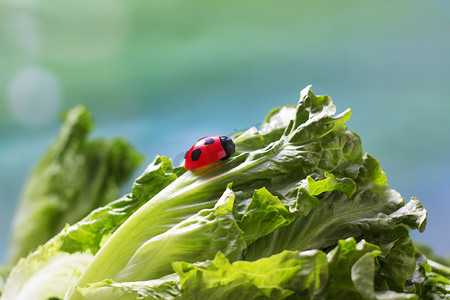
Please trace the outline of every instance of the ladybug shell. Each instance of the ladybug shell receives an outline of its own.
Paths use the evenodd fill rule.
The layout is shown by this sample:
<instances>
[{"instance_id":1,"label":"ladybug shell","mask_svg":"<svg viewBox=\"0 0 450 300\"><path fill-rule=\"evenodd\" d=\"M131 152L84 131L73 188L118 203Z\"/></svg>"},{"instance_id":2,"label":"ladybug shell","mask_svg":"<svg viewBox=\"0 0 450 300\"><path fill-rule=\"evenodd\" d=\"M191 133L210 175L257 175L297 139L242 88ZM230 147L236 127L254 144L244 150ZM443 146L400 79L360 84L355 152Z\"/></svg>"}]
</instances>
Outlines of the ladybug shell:
<instances>
[{"instance_id":1,"label":"ladybug shell","mask_svg":"<svg viewBox=\"0 0 450 300\"><path fill-rule=\"evenodd\" d=\"M202 167L216 161L226 158L228 156L222 144L220 136L207 136L199 140L186 152L185 157L185 169L190 170Z\"/></svg>"}]
</instances>

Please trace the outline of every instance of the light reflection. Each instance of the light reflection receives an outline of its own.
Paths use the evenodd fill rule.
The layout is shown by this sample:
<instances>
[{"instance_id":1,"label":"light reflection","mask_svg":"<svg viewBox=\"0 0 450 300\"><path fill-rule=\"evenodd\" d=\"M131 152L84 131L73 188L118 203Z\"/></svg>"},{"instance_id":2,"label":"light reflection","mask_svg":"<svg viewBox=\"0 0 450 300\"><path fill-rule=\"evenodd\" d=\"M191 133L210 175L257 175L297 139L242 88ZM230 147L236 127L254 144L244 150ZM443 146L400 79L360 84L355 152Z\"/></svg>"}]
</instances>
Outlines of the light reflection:
<instances>
[{"instance_id":1,"label":"light reflection","mask_svg":"<svg viewBox=\"0 0 450 300\"><path fill-rule=\"evenodd\" d=\"M39 67L29 67L19 71L10 84L8 95L8 103L11 115L17 121L23 125L29 127L38 126L42 126L52 121L59 112L61 104L61 90L60 85L56 77L47 70Z\"/></svg>"}]
</instances>

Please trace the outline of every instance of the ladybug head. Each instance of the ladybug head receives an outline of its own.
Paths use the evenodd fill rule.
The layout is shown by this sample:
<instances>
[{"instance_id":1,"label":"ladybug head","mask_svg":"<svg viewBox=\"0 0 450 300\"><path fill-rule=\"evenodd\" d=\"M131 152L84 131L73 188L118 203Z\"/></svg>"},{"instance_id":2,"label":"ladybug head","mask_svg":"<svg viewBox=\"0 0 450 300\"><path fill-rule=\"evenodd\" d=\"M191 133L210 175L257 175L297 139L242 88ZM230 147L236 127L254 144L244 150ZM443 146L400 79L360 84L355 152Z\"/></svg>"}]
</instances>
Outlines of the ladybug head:
<instances>
[{"instance_id":1,"label":"ladybug head","mask_svg":"<svg viewBox=\"0 0 450 300\"><path fill-rule=\"evenodd\" d=\"M229 158L235 151L235 145L233 141L229 138L225 136L220 136L220 140L223 148L226 154L226 156L220 160L225 160Z\"/></svg>"}]
</instances>

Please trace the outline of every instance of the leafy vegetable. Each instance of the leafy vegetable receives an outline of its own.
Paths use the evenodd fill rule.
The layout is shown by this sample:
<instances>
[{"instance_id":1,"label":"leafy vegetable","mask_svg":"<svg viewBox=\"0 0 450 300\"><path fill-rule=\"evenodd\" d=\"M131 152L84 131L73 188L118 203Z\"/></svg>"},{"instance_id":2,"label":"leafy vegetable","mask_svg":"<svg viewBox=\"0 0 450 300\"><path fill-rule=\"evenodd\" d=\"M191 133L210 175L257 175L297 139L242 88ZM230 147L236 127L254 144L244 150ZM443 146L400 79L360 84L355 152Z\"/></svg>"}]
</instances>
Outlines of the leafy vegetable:
<instances>
[{"instance_id":1,"label":"leafy vegetable","mask_svg":"<svg viewBox=\"0 0 450 300\"><path fill-rule=\"evenodd\" d=\"M349 118L349 113L334 118L335 107L328 96L316 97L308 89L303 92L302 98L294 114L281 135L261 134L257 132L251 136L244 134L235 140L237 154L229 160L211 165L211 169L185 173L145 204L121 226L99 251L78 282L77 287L83 287L87 284L103 280L107 278L115 279L118 273L126 266L133 255L145 242L162 233L201 209L213 207L222 194L228 183L233 182L233 191L242 198L250 198L255 189L264 187L273 194L280 196L285 204L290 206L290 211L298 211L301 205L306 205L296 198L300 189L299 182L309 176L320 179L326 179L325 172L333 171L336 178L356 177L362 162L359 137L345 129L344 122ZM243 140L246 148L255 147L252 151L242 151L239 146ZM266 146L262 149L254 146L253 140L259 144L261 139ZM134 280L151 280L143 273L143 277ZM77 292L75 287L72 294L75 300ZM106 263L114 257L115 264ZM334 242L348 234L343 236L335 236ZM127 280L121 275L122 281ZM133 236L132 241L127 237Z\"/></svg>"},{"instance_id":2,"label":"leafy vegetable","mask_svg":"<svg viewBox=\"0 0 450 300\"><path fill-rule=\"evenodd\" d=\"M254 261L236 261L232 263L223 253L218 252L213 260L196 263L176 262L172 264L176 273L156 280L118 283L111 280L107 280L79 289L86 299L238 299L370 299L417 299L417 295L390 291L375 291L374 281L379 265L377 261L380 251L378 247L363 240L357 243L352 237L346 240L341 240L335 248L327 254L319 250L297 251L287 251Z\"/></svg>"},{"instance_id":3,"label":"leafy vegetable","mask_svg":"<svg viewBox=\"0 0 450 300\"><path fill-rule=\"evenodd\" d=\"M93 211L86 217L79 222L71 226L67 226L57 235L17 264L10 273L1 299L45 299L37 297L32 298L31 294L36 295L44 293L50 298L63 298L66 291L72 280L72 276L59 284L64 287L64 291L53 291L47 294L48 287L44 285L34 285L34 282L40 282L40 270L45 269L49 272L60 272L55 264L53 269L48 267L56 259L62 255L68 263L60 268L66 268L67 274L73 273L80 268L84 269L103 244L120 225L135 211L144 204L146 199L153 196L174 180L176 176L172 171L172 164L168 158L157 156L140 177L134 182L132 195L127 195L121 198ZM70 260L73 256L76 260L79 254L84 254L84 264L71 265ZM31 292L24 295L23 290ZM28 287L32 285L34 289Z\"/></svg>"},{"instance_id":4,"label":"leafy vegetable","mask_svg":"<svg viewBox=\"0 0 450 300\"><path fill-rule=\"evenodd\" d=\"M414 241L414 246L417 252L421 254L427 258L427 259L431 259L436 262L440 263L441 265L445 265L450 266L450 255L448 255L444 257L438 255L428 246L424 244Z\"/></svg>"},{"instance_id":5,"label":"leafy vegetable","mask_svg":"<svg viewBox=\"0 0 450 300\"><path fill-rule=\"evenodd\" d=\"M63 299L302 299L416 299L425 295L446 296L444 275L435 273L419 260L409 235L409 229L425 230L427 214L420 201L414 198L407 202L387 185L385 176L375 158L367 154L363 155L359 136L345 128L351 110L335 116L335 107L328 96L315 96L308 87L301 92L299 105L277 108L269 113L260 129L252 128L233 137L237 153L226 161L220 161L198 170L186 171L182 168L173 168L169 158L157 156L144 173L135 181L131 193L92 212L81 221L65 229L13 268L6 284L3 299L25 299L23 291L29 296L34 288L37 295ZM72 278L61 276L61 289L50 294L46 285L32 285L36 281L45 282L42 270L48 270L46 275L69 272L72 267ZM64 271L51 268L55 259L68 260L61 267ZM80 257L87 258L75 267L73 261Z\"/></svg>"},{"instance_id":6,"label":"leafy vegetable","mask_svg":"<svg viewBox=\"0 0 450 300\"><path fill-rule=\"evenodd\" d=\"M181 289L185 299L284 299L295 293L309 298L322 289L328 276L327 259L325 253L315 250L304 252L287 251L253 262L237 261L232 264L220 251L213 261L197 265L186 263L173 263L174 269L180 277Z\"/></svg>"},{"instance_id":7,"label":"leafy vegetable","mask_svg":"<svg viewBox=\"0 0 450 300\"><path fill-rule=\"evenodd\" d=\"M27 183L14 222L12 240L10 246L9 264L13 264L60 231L68 223L73 223L78 221L93 209L106 204L117 197L119 190L119 185L125 181L142 161L142 157L124 139L87 139L87 135L94 126L90 112L84 107L80 106L67 112L64 116L64 123L57 138L53 144L47 151L33 170Z\"/></svg>"},{"instance_id":8,"label":"leafy vegetable","mask_svg":"<svg viewBox=\"0 0 450 300\"><path fill-rule=\"evenodd\" d=\"M151 239L145 243L138 249L125 267L113 278L119 282L139 280L143 278L155 279L173 272L170 264L175 260L182 260L192 262L212 258L219 250L234 260L238 252L245 248L246 244L242 232L233 218L232 211L234 200L234 193L228 188L217 203L213 209L205 209L174 226L167 231Z\"/></svg>"},{"instance_id":9,"label":"leafy vegetable","mask_svg":"<svg viewBox=\"0 0 450 300\"><path fill-rule=\"evenodd\" d=\"M421 296L422 299L448 299L450 292L450 267L443 265L424 256L420 251L416 249L415 253L416 263L415 273L408 279L407 284L409 284L408 288L412 291ZM428 248L427 251L431 251Z\"/></svg>"},{"instance_id":10,"label":"leafy vegetable","mask_svg":"<svg viewBox=\"0 0 450 300\"><path fill-rule=\"evenodd\" d=\"M256 189L249 203L243 202L248 205L241 205L241 207L246 209L242 212L236 212L236 216L240 217L239 227L243 230L245 239L247 244L251 244L259 238L272 232L279 227L287 225L294 219L295 215L289 212L289 211L281 202L278 197L274 196L264 188Z\"/></svg>"},{"instance_id":11,"label":"leafy vegetable","mask_svg":"<svg viewBox=\"0 0 450 300\"><path fill-rule=\"evenodd\" d=\"M143 282L134 282L118 283L111 280L105 280L101 282L93 284L86 288L81 288L80 291L84 299L88 300L107 299L119 299L123 300L142 299L148 299L171 300L178 299L181 295L179 288L179 281L178 276L170 275L160 278L162 279L151 280Z\"/></svg>"}]
</instances>

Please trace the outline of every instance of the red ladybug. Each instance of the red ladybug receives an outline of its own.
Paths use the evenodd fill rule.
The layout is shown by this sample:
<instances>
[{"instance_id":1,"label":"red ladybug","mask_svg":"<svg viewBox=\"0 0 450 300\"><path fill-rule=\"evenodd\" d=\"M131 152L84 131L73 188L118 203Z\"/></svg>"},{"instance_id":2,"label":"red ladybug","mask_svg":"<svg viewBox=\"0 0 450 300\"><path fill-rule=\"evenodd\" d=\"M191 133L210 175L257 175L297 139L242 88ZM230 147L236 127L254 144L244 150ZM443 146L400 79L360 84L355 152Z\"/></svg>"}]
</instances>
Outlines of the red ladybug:
<instances>
[{"instance_id":1,"label":"red ladybug","mask_svg":"<svg viewBox=\"0 0 450 300\"><path fill-rule=\"evenodd\" d=\"M229 158L235 151L235 145L233 141L229 138L225 136L208 136L198 140L185 154L185 168L188 170L199 168L219 160L225 160Z\"/></svg>"}]
</instances>

